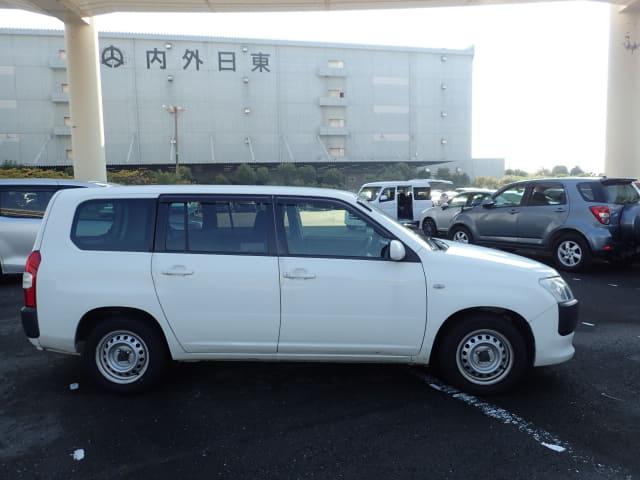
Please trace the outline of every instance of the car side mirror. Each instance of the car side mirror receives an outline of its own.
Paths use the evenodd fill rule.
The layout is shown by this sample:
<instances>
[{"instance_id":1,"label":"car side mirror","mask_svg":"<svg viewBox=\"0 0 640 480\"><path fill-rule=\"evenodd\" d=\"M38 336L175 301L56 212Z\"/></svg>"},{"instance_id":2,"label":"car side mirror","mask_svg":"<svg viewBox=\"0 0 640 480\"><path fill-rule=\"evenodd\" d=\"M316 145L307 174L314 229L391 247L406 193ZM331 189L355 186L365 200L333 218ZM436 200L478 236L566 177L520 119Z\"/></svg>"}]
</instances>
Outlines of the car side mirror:
<instances>
[{"instance_id":1,"label":"car side mirror","mask_svg":"<svg viewBox=\"0 0 640 480\"><path fill-rule=\"evenodd\" d=\"M441 206L442 210L444 210L448 208L449 207L448 203L443 203Z\"/></svg>"},{"instance_id":2,"label":"car side mirror","mask_svg":"<svg viewBox=\"0 0 640 480\"><path fill-rule=\"evenodd\" d=\"M485 208L492 208L495 204L495 202L493 198L487 198L482 202L482 206Z\"/></svg>"},{"instance_id":3,"label":"car side mirror","mask_svg":"<svg viewBox=\"0 0 640 480\"><path fill-rule=\"evenodd\" d=\"M389 247L389 255L391 260L396 261L402 261L406 256L406 251L403 243L398 240L391 240Z\"/></svg>"}]
</instances>

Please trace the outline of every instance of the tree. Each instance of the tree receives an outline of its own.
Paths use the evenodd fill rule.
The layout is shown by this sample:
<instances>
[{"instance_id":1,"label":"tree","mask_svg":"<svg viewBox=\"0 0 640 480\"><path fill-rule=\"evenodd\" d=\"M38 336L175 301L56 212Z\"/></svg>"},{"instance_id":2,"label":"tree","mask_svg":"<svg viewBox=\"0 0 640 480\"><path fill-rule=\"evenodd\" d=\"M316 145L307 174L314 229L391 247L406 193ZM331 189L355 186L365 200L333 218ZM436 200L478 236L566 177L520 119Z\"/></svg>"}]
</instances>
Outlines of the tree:
<instances>
[{"instance_id":1,"label":"tree","mask_svg":"<svg viewBox=\"0 0 640 480\"><path fill-rule=\"evenodd\" d=\"M498 180L492 177L484 176L479 176L474 179L473 186L480 188L494 189L498 189Z\"/></svg>"},{"instance_id":2,"label":"tree","mask_svg":"<svg viewBox=\"0 0 640 480\"><path fill-rule=\"evenodd\" d=\"M566 175L570 174L566 166L562 165L556 165L558 166L554 166L551 172L552 177L553 176Z\"/></svg>"},{"instance_id":3,"label":"tree","mask_svg":"<svg viewBox=\"0 0 640 480\"><path fill-rule=\"evenodd\" d=\"M579 176L584 174L584 171L578 166L576 166L572 168L570 172L570 175L575 176Z\"/></svg>"},{"instance_id":4,"label":"tree","mask_svg":"<svg viewBox=\"0 0 640 480\"><path fill-rule=\"evenodd\" d=\"M261 185L266 185L270 182L271 178L271 175L268 168L264 167L258 167L256 171L256 184Z\"/></svg>"},{"instance_id":5,"label":"tree","mask_svg":"<svg viewBox=\"0 0 640 480\"><path fill-rule=\"evenodd\" d=\"M545 168L541 168L534 173L534 176L541 177L547 177L551 176L551 172L547 169Z\"/></svg>"},{"instance_id":6,"label":"tree","mask_svg":"<svg viewBox=\"0 0 640 480\"><path fill-rule=\"evenodd\" d=\"M279 174L281 178L282 185L292 185L296 175L297 170L296 166L292 163L284 163L279 165L277 169Z\"/></svg>"},{"instance_id":7,"label":"tree","mask_svg":"<svg viewBox=\"0 0 640 480\"><path fill-rule=\"evenodd\" d=\"M297 178L301 180L303 185L311 186L315 184L317 175L316 170L313 166L308 165L297 168Z\"/></svg>"},{"instance_id":8,"label":"tree","mask_svg":"<svg viewBox=\"0 0 640 480\"><path fill-rule=\"evenodd\" d=\"M323 179L323 184L332 187L341 187L343 183L343 176L339 169L335 168L329 168L325 173Z\"/></svg>"},{"instance_id":9,"label":"tree","mask_svg":"<svg viewBox=\"0 0 640 480\"><path fill-rule=\"evenodd\" d=\"M254 185L256 182L256 174L252 167L246 164L242 164L237 167L234 173L234 178L237 183L243 185Z\"/></svg>"},{"instance_id":10,"label":"tree","mask_svg":"<svg viewBox=\"0 0 640 480\"><path fill-rule=\"evenodd\" d=\"M441 167L437 169L436 176L437 179L446 180L452 180L450 169L446 167Z\"/></svg>"},{"instance_id":11,"label":"tree","mask_svg":"<svg viewBox=\"0 0 640 480\"><path fill-rule=\"evenodd\" d=\"M225 176L221 174L218 174L214 179L214 184L225 185L231 184L230 180Z\"/></svg>"},{"instance_id":12,"label":"tree","mask_svg":"<svg viewBox=\"0 0 640 480\"><path fill-rule=\"evenodd\" d=\"M471 182L469 176L465 173L463 172L457 173L453 174L451 179L455 187L464 187L469 186Z\"/></svg>"}]
</instances>

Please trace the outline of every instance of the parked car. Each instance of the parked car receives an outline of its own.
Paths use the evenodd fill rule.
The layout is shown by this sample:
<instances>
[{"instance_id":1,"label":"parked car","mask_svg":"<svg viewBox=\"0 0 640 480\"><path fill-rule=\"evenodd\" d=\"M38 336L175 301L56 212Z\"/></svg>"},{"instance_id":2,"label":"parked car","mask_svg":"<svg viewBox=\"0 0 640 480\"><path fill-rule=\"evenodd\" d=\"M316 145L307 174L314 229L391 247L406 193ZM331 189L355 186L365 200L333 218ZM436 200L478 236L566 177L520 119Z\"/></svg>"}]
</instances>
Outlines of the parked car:
<instances>
[{"instance_id":1,"label":"parked car","mask_svg":"<svg viewBox=\"0 0 640 480\"><path fill-rule=\"evenodd\" d=\"M557 178L520 181L506 186L484 201L481 206L463 210L453 219L449 230L450 238L457 241L508 249L532 249L551 253L558 267L570 271L587 269L595 256L618 262L633 262L640 254L640 193L633 185L633 179L580 177L576 178Z\"/></svg>"},{"instance_id":2,"label":"parked car","mask_svg":"<svg viewBox=\"0 0 640 480\"><path fill-rule=\"evenodd\" d=\"M573 333L577 323L577 303L567 285L554 269L533 260L460 243L420 237L349 193L326 189L283 187L209 186L190 185L80 189L58 192L52 199L24 272L25 305L20 312L25 333L36 348L82 355L96 380L111 390L126 393L142 390L159 379L169 360L271 360L405 363L436 366L441 375L454 385L474 393L492 393L511 388L531 366L558 364L574 356ZM365 227L348 229L345 211L359 218Z\"/></svg>"},{"instance_id":3,"label":"parked car","mask_svg":"<svg viewBox=\"0 0 640 480\"><path fill-rule=\"evenodd\" d=\"M70 180L54 179L0 179L0 274L19 274L23 272L27 257L31 251L44 212L52 195L61 189L88 187L94 187L98 184Z\"/></svg>"},{"instance_id":4,"label":"parked car","mask_svg":"<svg viewBox=\"0 0 640 480\"><path fill-rule=\"evenodd\" d=\"M420 213L425 209L433 206L432 195L432 188L436 186L451 185L450 181L430 179L413 179L415 180L373 182L365 184L361 187L358 193L358 197L369 202L384 212L391 218L403 223L417 223Z\"/></svg>"},{"instance_id":5,"label":"parked car","mask_svg":"<svg viewBox=\"0 0 640 480\"><path fill-rule=\"evenodd\" d=\"M419 228L426 236L444 235L448 235L449 226L453 217L465 208L481 204L484 199L490 196L493 190L479 189L466 189L456 193L450 198L448 202L438 206L434 206L423 211L420 216L419 221Z\"/></svg>"}]
</instances>

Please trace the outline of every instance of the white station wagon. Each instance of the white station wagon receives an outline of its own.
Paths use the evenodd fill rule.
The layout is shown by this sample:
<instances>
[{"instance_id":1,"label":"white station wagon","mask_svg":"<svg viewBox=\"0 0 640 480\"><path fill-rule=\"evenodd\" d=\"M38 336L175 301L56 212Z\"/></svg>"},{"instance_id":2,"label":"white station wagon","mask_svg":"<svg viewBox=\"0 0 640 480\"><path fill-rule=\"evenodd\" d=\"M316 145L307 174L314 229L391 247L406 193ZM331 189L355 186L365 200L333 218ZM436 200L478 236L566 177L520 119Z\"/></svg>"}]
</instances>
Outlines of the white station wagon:
<instances>
[{"instance_id":1,"label":"white station wagon","mask_svg":"<svg viewBox=\"0 0 640 480\"><path fill-rule=\"evenodd\" d=\"M324 189L244 186L148 186L66 190L55 194L48 207L23 277L25 304L21 311L24 330L31 343L39 349L82 355L96 380L110 390L125 393L142 390L158 380L170 360L273 360L359 362L392 362L433 366L446 381L469 392L482 394L502 391L514 385L530 367L555 364L569 360L574 355L573 333L577 323L577 301L557 271L540 263L500 251L436 239L422 239L350 193ZM347 228L346 217L359 217L362 228Z\"/></svg>"}]
</instances>

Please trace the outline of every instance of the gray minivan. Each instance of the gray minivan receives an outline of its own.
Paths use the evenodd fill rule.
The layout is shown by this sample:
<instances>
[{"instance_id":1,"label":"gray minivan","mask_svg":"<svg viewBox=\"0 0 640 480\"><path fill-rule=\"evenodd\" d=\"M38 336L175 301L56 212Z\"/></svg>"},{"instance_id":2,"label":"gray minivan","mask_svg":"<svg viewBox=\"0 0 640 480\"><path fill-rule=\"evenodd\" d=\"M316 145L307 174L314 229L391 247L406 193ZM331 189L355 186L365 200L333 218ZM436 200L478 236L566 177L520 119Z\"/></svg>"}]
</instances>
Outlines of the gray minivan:
<instances>
[{"instance_id":1,"label":"gray minivan","mask_svg":"<svg viewBox=\"0 0 640 480\"><path fill-rule=\"evenodd\" d=\"M40 223L50 199L54 193L61 189L104 186L104 184L61 179L0 179L0 274L22 274L27 257L31 251Z\"/></svg>"}]
</instances>

